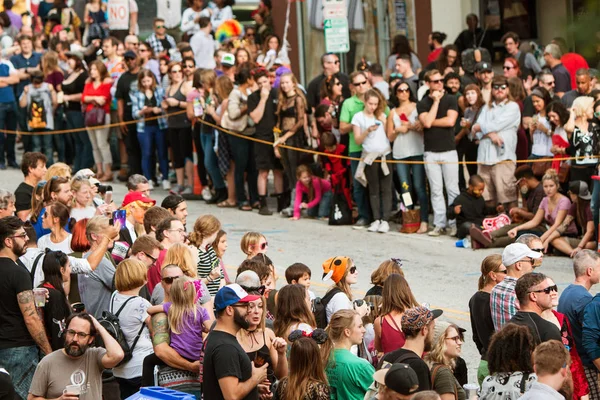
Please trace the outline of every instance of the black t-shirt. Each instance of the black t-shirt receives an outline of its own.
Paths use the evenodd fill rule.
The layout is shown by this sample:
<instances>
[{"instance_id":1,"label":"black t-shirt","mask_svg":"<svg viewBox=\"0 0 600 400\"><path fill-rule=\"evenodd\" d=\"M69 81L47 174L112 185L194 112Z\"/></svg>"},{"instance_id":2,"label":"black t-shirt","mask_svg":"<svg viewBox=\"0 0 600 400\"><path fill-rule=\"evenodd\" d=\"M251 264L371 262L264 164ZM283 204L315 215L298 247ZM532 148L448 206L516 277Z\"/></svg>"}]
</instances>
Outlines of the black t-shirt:
<instances>
[{"instance_id":1,"label":"black t-shirt","mask_svg":"<svg viewBox=\"0 0 600 400\"><path fill-rule=\"evenodd\" d=\"M487 351L491 338L495 331L492 318L490 306L490 293L482 291L477 291L471 298L469 302L470 316L473 335L473 339L483 360L487 360Z\"/></svg>"},{"instance_id":2,"label":"black t-shirt","mask_svg":"<svg viewBox=\"0 0 600 400\"><path fill-rule=\"evenodd\" d=\"M52 349L57 350L63 348L64 344L64 339L62 327L64 325L59 322L64 322L71 312L69 305L65 296L56 289L52 287L53 288L47 288L49 291L49 298L44 310L44 323L46 331L49 337L50 344Z\"/></svg>"},{"instance_id":3,"label":"black t-shirt","mask_svg":"<svg viewBox=\"0 0 600 400\"><path fill-rule=\"evenodd\" d=\"M428 129L424 129L424 150L427 152L444 152L456 150L454 135L454 127L432 127ZM449 110L458 111L457 97L453 95L445 94L440 101L437 114L435 119L440 119L446 117ZM433 104L433 99L427 95L417 104L417 111L419 115L429 111Z\"/></svg>"},{"instance_id":4,"label":"black t-shirt","mask_svg":"<svg viewBox=\"0 0 600 400\"><path fill-rule=\"evenodd\" d=\"M252 366L251 361L238 342L235 336L225 332L214 330L207 336L203 365L203 398L212 400L225 399L218 383L220 378L229 377L237 377L241 383L251 378L252 374ZM259 398L257 386L243 400L258 400Z\"/></svg>"},{"instance_id":5,"label":"black t-shirt","mask_svg":"<svg viewBox=\"0 0 600 400\"><path fill-rule=\"evenodd\" d=\"M26 183L22 182L15 191L15 202L16 212L18 212L31 209L31 204L33 191L33 187Z\"/></svg>"},{"instance_id":6,"label":"black t-shirt","mask_svg":"<svg viewBox=\"0 0 600 400\"><path fill-rule=\"evenodd\" d=\"M73 94L81 94L84 89L86 81L88 78L88 73L84 70L71 82L67 84L63 82L62 86L64 94L70 95ZM66 110L71 111L77 111L81 112L81 101L69 101L67 105Z\"/></svg>"},{"instance_id":7,"label":"black t-shirt","mask_svg":"<svg viewBox=\"0 0 600 400\"><path fill-rule=\"evenodd\" d=\"M2 276L0 283L0 350L10 348L35 345L34 341L29 333L18 303L17 294L32 290L32 282L31 277L27 269L17 264L12 260L3 256L0 260L0 276Z\"/></svg>"},{"instance_id":8,"label":"black t-shirt","mask_svg":"<svg viewBox=\"0 0 600 400\"><path fill-rule=\"evenodd\" d=\"M322 81L326 78L324 74L321 74L313 79L309 84L307 91L307 99L309 110L311 108L315 108L319 105L321 101L320 92ZM345 99L350 98L352 95L349 88L350 80L348 76L342 73L338 73L339 79L342 86L342 97Z\"/></svg>"},{"instance_id":9,"label":"black t-shirt","mask_svg":"<svg viewBox=\"0 0 600 400\"><path fill-rule=\"evenodd\" d=\"M552 68L552 73L554 77L555 81L555 85L554 92L561 92L565 93L571 90L571 78L569 73L562 63Z\"/></svg>"},{"instance_id":10,"label":"black t-shirt","mask_svg":"<svg viewBox=\"0 0 600 400\"><path fill-rule=\"evenodd\" d=\"M278 93L277 89L272 89L265 104L265 108L262 119L255 125L256 131L255 135L260 138L267 139L273 139L273 129L276 123L276 114L275 116L278 98ZM260 102L260 90L257 90L249 95L247 100L248 114L254 111L258 106Z\"/></svg>"},{"instance_id":11,"label":"black t-shirt","mask_svg":"<svg viewBox=\"0 0 600 400\"><path fill-rule=\"evenodd\" d=\"M130 92L137 89L137 83L138 75L130 72L126 71L119 77L116 88L115 97L124 101L125 102L124 113L124 120L129 121L133 120L132 111L132 102L130 96Z\"/></svg>"},{"instance_id":12,"label":"black t-shirt","mask_svg":"<svg viewBox=\"0 0 600 400\"><path fill-rule=\"evenodd\" d=\"M426 363L415 353L411 350L401 348L384 355L382 361L386 361L390 363L406 363L414 370L418 377L419 383L419 387L418 391L422 391L431 390L431 379L430 370Z\"/></svg>"},{"instance_id":13,"label":"black t-shirt","mask_svg":"<svg viewBox=\"0 0 600 400\"><path fill-rule=\"evenodd\" d=\"M557 340L562 343L562 339L560 331L554 324L544 319L536 313L532 312L518 311L511 319L509 322L519 325L529 327L535 341L536 345L551 340Z\"/></svg>"}]
</instances>

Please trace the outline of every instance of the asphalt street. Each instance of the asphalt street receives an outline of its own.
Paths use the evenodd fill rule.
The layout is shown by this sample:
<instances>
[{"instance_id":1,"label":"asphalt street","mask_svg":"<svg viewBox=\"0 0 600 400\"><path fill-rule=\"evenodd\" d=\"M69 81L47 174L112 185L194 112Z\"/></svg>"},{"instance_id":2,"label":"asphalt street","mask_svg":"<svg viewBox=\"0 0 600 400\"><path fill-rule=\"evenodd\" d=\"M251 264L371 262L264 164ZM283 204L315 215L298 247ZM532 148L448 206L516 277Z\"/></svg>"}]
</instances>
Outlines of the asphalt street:
<instances>
[{"instance_id":1,"label":"asphalt street","mask_svg":"<svg viewBox=\"0 0 600 400\"><path fill-rule=\"evenodd\" d=\"M208 205L201 201L189 201L187 226L189 231L197 217L204 214L213 214L220 220L228 234L228 249L224 258L231 274L235 274L235 269L245 257L238 245L243 234L248 231L261 231L269 242L268 256L274 261L279 276L278 287L285 285L284 270L294 262L303 262L312 269L312 290L318 295L323 295L330 283L322 282L322 263L330 257L340 255L350 256L359 269L359 282L354 288L355 298L361 298L370 287L370 273L384 260L392 257L401 259L406 277L418 301L441 309L445 312L441 318L454 322L467 329L466 342L463 346L463 357L467 360L471 381L475 381L479 355L471 337L468 301L476 290L481 260L489 254L501 253L501 249L472 250L455 247L455 238L444 236L434 238L424 235L398 233L395 224L388 234L372 233L362 230L354 230L350 227L329 227L326 222L307 219L292 221L275 214L271 216L260 216L256 211L245 212L234 209L223 209ZM539 271L551 276L562 291L573 280L572 263L569 258L548 256ZM0 187L14 191L23 178L20 170L10 169L0 172ZM127 191L122 183L113 183L115 201L120 203ZM168 193L161 189L153 189L152 196L159 203Z\"/></svg>"}]
</instances>

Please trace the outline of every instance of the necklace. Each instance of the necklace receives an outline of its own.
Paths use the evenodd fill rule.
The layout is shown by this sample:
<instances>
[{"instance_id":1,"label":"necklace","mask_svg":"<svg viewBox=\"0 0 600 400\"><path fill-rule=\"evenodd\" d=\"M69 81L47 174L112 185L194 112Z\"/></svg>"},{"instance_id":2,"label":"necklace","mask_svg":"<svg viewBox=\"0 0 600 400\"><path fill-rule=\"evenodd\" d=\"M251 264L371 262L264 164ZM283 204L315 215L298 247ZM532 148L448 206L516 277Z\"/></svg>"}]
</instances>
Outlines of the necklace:
<instances>
[{"instance_id":1,"label":"necklace","mask_svg":"<svg viewBox=\"0 0 600 400\"><path fill-rule=\"evenodd\" d=\"M259 344L259 343L254 334L257 332L258 328L255 329L251 331L247 330L245 330L245 331L250 339L250 346L251 350L253 348L256 343L257 347Z\"/></svg>"}]
</instances>

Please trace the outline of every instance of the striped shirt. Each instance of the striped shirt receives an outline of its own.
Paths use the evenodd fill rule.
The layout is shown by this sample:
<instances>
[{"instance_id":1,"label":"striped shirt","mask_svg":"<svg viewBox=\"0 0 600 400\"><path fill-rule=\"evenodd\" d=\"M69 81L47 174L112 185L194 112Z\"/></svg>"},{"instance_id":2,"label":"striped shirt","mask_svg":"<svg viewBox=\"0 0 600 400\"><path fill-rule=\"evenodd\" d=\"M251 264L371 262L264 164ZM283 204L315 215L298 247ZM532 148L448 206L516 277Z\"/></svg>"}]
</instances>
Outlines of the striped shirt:
<instances>
[{"instance_id":1,"label":"striped shirt","mask_svg":"<svg viewBox=\"0 0 600 400\"><path fill-rule=\"evenodd\" d=\"M211 245L207 245L206 251L199 249L197 269L198 277L203 279L208 277L211 271L215 268L219 266L219 261L215 251ZM215 296L220 286L221 280L223 277L222 272L219 277L213 281L207 284L208 289L211 296Z\"/></svg>"},{"instance_id":2,"label":"striped shirt","mask_svg":"<svg viewBox=\"0 0 600 400\"><path fill-rule=\"evenodd\" d=\"M506 276L504 280L496 285L492 290L490 298L490 307L495 331L498 331L502 329L518 311L520 307L516 297L515 288L517 280L515 277Z\"/></svg>"}]
</instances>

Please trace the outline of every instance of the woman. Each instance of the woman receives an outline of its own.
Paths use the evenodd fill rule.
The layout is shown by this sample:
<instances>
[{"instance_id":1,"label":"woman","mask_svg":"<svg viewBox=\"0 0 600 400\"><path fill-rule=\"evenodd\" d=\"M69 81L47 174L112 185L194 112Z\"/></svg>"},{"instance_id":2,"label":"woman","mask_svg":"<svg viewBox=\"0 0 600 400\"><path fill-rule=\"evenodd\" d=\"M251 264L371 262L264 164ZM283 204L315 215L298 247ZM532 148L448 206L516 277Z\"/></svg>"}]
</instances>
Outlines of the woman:
<instances>
[{"instance_id":1,"label":"woman","mask_svg":"<svg viewBox=\"0 0 600 400\"><path fill-rule=\"evenodd\" d=\"M73 171L76 172L82 169L91 168L94 164L92 153L92 145L89 137L85 129L84 119L81 104L82 93L88 78L88 74L82 59L78 53L67 53L67 61L70 73L62 83L63 96L65 104L64 108L66 120L66 128L69 130L75 130L71 134L75 143Z\"/></svg>"},{"instance_id":2,"label":"woman","mask_svg":"<svg viewBox=\"0 0 600 400\"><path fill-rule=\"evenodd\" d=\"M42 227L51 231L49 234L43 236L38 239L38 248L43 250L48 249L57 251L59 250L66 254L72 253L71 244L71 234L65 229L69 221L70 216L68 207L59 202L54 202L46 208L46 212L42 216L43 220Z\"/></svg>"},{"instance_id":3,"label":"woman","mask_svg":"<svg viewBox=\"0 0 600 400\"><path fill-rule=\"evenodd\" d=\"M89 75L91 79L85 84L81 99L82 104L85 104L85 112L89 114L93 109L99 120L89 121L86 113L86 125L89 138L92 144L93 153L97 177L102 182L109 182L113 180L112 169L112 156L109 143L109 136L110 128L105 125L110 125L110 106L112 97L111 94L112 81L108 75L105 65L100 61L97 60L90 63ZM104 119L101 120L102 113L104 113Z\"/></svg>"},{"instance_id":4,"label":"woman","mask_svg":"<svg viewBox=\"0 0 600 400\"><path fill-rule=\"evenodd\" d=\"M203 1L201 0L187 0L188 7L183 12L181 19L181 31L183 35L182 41L189 42L192 36L196 33L200 31L199 20L202 15Z\"/></svg>"},{"instance_id":5,"label":"woman","mask_svg":"<svg viewBox=\"0 0 600 400\"><path fill-rule=\"evenodd\" d=\"M71 189L73 193L73 201L70 212L70 216L76 221L86 218L92 218L96 213L96 208L91 203L92 198L90 181L86 179L74 178L71 182ZM102 209L106 210L106 205Z\"/></svg>"},{"instance_id":6,"label":"woman","mask_svg":"<svg viewBox=\"0 0 600 400\"><path fill-rule=\"evenodd\" d=\"M459 132L455 135L455 141L460 160L462 160L464 155L466 161L477 161L478 144L475 139L470 134L472 127L475 123L483 106L485 105L485 101L478 85L470 84L465 87L464 92L466 94L458 99L459 106L462 111L463 116L459 123L461 128ZM470 176L477 174L477 163L466 165Z\"/></svg>"},{"instance_id":7,"label":"woman","mask_svg":"<svg viewBox=\"0 0 600 400\"><path fill-rule=\"evenodd\" d=\"M392 45L391 54L388 58L387 67L387 72L390 73L395 71L395 66L397 57L402 54L410 55L412 68L415 73L418 74L422 71L422 66L416 54L412 49L409 42L407 36L399 34L394 36Z\"/></svg>"},{"instance_id":8,"label":"woman","mask_svg":"<svg viewBox=\"0 0 600 400\"><path fill-rule=\"evenodd\" d=\"M331 126L322 126L323 131L332 131L332 129L339 130L339 119L341 104L343 103L342 84L337 73L329 76L322 81L320 91L321 104L329 106L329 112L332 118L332 122ZM340 138L338 133L337 138L339 143Z\"/></svg>"},{"instance_id":9,"label":"woman","mask_svg":"<svg viewBox=\"0 0 600 400\"><path fill-rule=\"evenodd\" d=\"M558 172L561 182L568 182L572 162L571 160L561 161L559 159L567 156L570 147L568 135L564 127L569 121L571 115L564 105L559 101L551 101L546 108L546 114L553 133L552 138L552 146L550 150L556 160L552 162L552 168Z\"/></svg>"},{"instance_id":10,"label":"woman","mask_svg":"<svg viewBox=\"0 0 600 400\"><path fill-rule=\"evenodd\" d=\"M202 11L210 13L211 23L213 28L213 32L215 32L223 22L230 19L234 19L234 17L231 5L232 5L236 2L233 0L214 0L214 8L208 7Z\"/></svg>"},{"instance_id":11,"label":"woman","mask_svg":"<svg viewBox=\"0 0 600 400\"><path fill-rule=\"evenodd\" d=\"M159 57L160 86L161 85L165 91L167 90L169 85L170 85L169 72L170 59L167 55L163 55Z\"/></svg>"},{"instance_id":12,"label":"woman","mask_svg":"<svg viewBox=\"0 0 600 400\"><path fill-rule=\"evenodd\" d=\"M456 364L456 360L461 354L462 341L459 326L443 321L436 321L432 343L432 350L425 356L425 360L431 368L431 375L432 389L436 391L440 396L442 400L466 400L466 396L465 392L454 376L454 369Z\"/></svg>"},{"instance_id":13,"label":"woman","mask_svg":"<svg viewBox=\"0 0 600 400\"><path fill-rule=\"evenodd\" d=\"M137 85L137 90L130 93L132 101L132 116L138 120L137 125L137 137L140 144L142 161L142 169L144 175L150 182L155 174L156 167L154 159L156 153L160 172L162 176L162 186L164 190L170 189L170 183L168 179L169 162L165 132L167 126L163 111L161 108L165 94L161 86L157 85L156 79L153 73L148 70L143 70L138 74ZM178 143L172 140L172 148L175 148Z\"/></svg>"},{"instance_id":14,"label":"woman","mask_svg":"<svg viewBox=\"0 0 600 400\"><path fill-rule=\"evenodd\" d=\"M549 225L547 229L540 238L544 245L545 252L547 251L551 236L563 223L572 204L567 197L558 192L559 184L558 176L555 170L548 169L542 179L543 190L546 195L540 204L537 212L531 220L510 230L507 235L512 238L516 237L518 232L533 229L543 224ZM577 229L573 220L567 227L561 230L563 235L570 236L577 236Z\"/></svg>"},{"instance_id":15,"label":"woman","mask_svg":"<svg viewBox=\"0 0 600 400\"><path fill-rule=\"evenodd\" d=\"M481 356L481 360L479 366L477 374L478 380L480 384L489 373L487 365L487 353L489 346L490 339L494 332L494 327L490 307L490 295L492 290L495 285L503 281L506 276L507 271L506 267L502 265L502 257L498 253L485 257L481 264L481 275L478 281L478 291L473 295L469 301L469 306L471 318L471 324L473 335L473 339Z\"/></svg>"},{"instance_id":16,"label":"woman","mask_svg":"<svg viewBox=\"0 0 600 400\"><path fill-rule=\"evenodd\" d=\"M515 77L520 78L521 76L521 72L518 61L514 58L512 57L508 57L504 59L503 70L503 75L507 78L511 78Z\"/></svg>"},{"instance_id":17,"label":"woman","mask_svg":"<svg viewBox=\"0 0 600 400\"><path fill-rule=\"evenodd\" d=\"M48 12L48 17L54 14L60 16L60 24L65 32L66 30L68 40L72 41L75 39L81 43L81 33L80 29L81 23L80 19L73 9L68 6L66 0L55 0L54 3L53 9ZM45 31L46 35L50 35L51 31Z\"/></svg>"},{"instance_id":18,"label":"woman","mask_svg":"<svg viewBox=\"0 0 600 400\"><path fill-rule=\"evenodd\" d=\"M416 232L422 234L428 232L429 201L426 190L425 169L423 163L424 143L422 126L418 119L418 113L416 107L416 99L409 86L405 81L401 81L394 86L390 101L394 107L387 117L386 127L387 137L393 144L392 156L395 160L408 161L414 161L418 163L397 163L396 168L400 182L403 201L408 209L414 209L414 203L410 197L410 192L416 191L420 207L420 224Z\"/></svg>"},{"instance_id":19,"label":"woman","mask_svg":"<svg viewBox=\"0 0 600 400\"><path fill-rule=\"evenodd\" d=\"M436 31L429 34L429 46L431 50L427 58L427 62L430 63L437 61L444 48L443 43L447 37L446 33Z\"/></svg>"},{"instance_id":20,"label":"woman","mask_svg":"<svg viewBox=\"0 0 600 400\"><path fill-rule=\"evenodd\" d=\"M230 146L234 163L234 175L236 199L238 208L243 211L252 211L253 208L258 208L258 191L257 187L258 173L254 159L254 146L252 141L229 134L228 139ZM238 132L248 136L254 132L254 126L249 126L248 105L248 96L256 89L256 84L249 68L245 66L238 70L235 76L236 82L238 86L231 91L227 107L227 118L223 117L228 123L222 125L226 128L231 128ZM249 198L246 197L245 185L248 184L248 192Z\"/></svg>"},{"instance_id":21,"label":"woman","mask_svg":"<svg viewBox=\"0 0 600 400\"><path fill-rule=\"evenodd\" d=\"M500 331L493 335L488 348L488 365L490 375L483 380L481 388L478 394L480 400L516 400L537 381L537 377L533 372L532 354L535 346L533 337L528 327L509 323Z\"/></svg>"},{"instance_id":22,"label":"woman","mask_svg":"<svg viewBox=\"0 0 600 400\"><path fill-rule=\"evenodd\" d=\"M87 4L85 5L84 16L85 31L84 32L84 44L89 45L93 39L103 39L108 37L108 23L106 17L106 4L99 0L92 0Z\"/></svg>"},{"instance_id":23,"label":"woman","mask_svg":"<svg viewBox=\"0 0 600 400\"><path fill-rule=\"evenodd\" d=\"M375 333L374 345L376 350L380 353L388 353L398 349L403 346L405 342L405 338L401 328L401 321L405 310L415 307L419 305L416 300L405 278L399 274L391 274L385 281L383 288L382 305L379 318L375 319L373 324Z\"/></svg>"},{"instance_id":24,"label":"woman","mask_svg":"<svg viewBox=\"0 0 600 400\"><path fill-rule=\"evenodd\" d=\"M43 216L46 211L46 207L53 203L58 201L65 205L70 204L73 198L73 194L70 188L70 184L68 178L59 177L53 178L44 183L41 182L37 185L43 187L41 199L36 196L32 196L32 208L30 220L36 232L37 237L40 238L44 235L49 234L51 230L43 228Z\"/></svg>"},{"instance_id":25,"label":"woman","mask_svg":"<svg viewBox=\"0 0 600 400\"><path fill-rule=\"evenodd\" d=\"M248 313L246 317L249 327L240 329L236 336L239 343L248 356L250 360L254 362L255 366L259 366L268 363L267 372L267 380L272 384L288 375L288 364L286 354L287 343L284 339L277 337L270 328L265 327L266 308L264 297L262 296L258 299L248 303ZM257 291L252 294L259 294Z\"/></svg>"},{"instance_id":26,"label":"woman","mask_svg":"<svg viewBox=\"0 0 600 400\"><path fill-rule=\"evenodd\" d=\"M554 156L551 151L552 145L552 130L546 114L546 106L548 106L551 101L551 97L548 91L542 87L538 87L532 91L531 96L533 107L536 113L532 118L532 121L528 127L531 137L532 143L532 147L530 159L550 158Z\"/></svg>"},{"instance_id":27,"label":"woman","mask_svg":"<svg viewBox=\"0 0 600 400\"><path fill-rule=\"evenodd\" d=\"M573 258L577 253L583 249L597 249L597 245L594 226L593 218L590 206L592 196L589 191L587 184L583 181L573 181L569 183L569 189L568 194L572 204L566 217L562 225L549 239L553 247L562 253ZM562 230L568 228L575 221L578 233L576 236L561 236Z\"/></svg>"},{"instance_id":28,"label":"woman","mask_svg":"<svg viewBox=\"0 0 600 400\"><path fill-rule=\"evenodd\" d=\"M115 283L116 291L111 295L109 311L113 312L118 318L121 329L132 352L132 358L112 369L119 386L122 399L128 398L139 391L141 385L143 361L146 356L154 353L149 330L151 322L147 309L151 306L150 302L139 295L140 290L146 283L147 268L143 262L132 258L123 261L117 266L115 274Z\"/></svg>"},{"instance_id":29,"label":"woman","mask_svg":"<svg viewBox=\"0 0 600 400\"><path fill-rule=\"evenodd\" d=\"M398 274L404 277L404 273L402 269L402 261L397 258L392 258L384 261L371 273L371 283L373 286L366 292L365 296L382 296L383 292L383 286L386 279L392 274Z\"/></svg>"},{"instance_id":30,"label":"woman","mask_svg":"<svg viewBox=\"0 0 600 400\"><path fill-rule=\"evenodd\" d=\"M64 330L64 322L71 313L71 308L67 299L68 293L64 290L69 287L71 270L69 258L66 254L61 251L47 251L44 257L42 267L44 274L44 282L38 287L48 289L48 297L44 309L44 325L48 339L53 350L63 349L65 344L64 336L66 333Z\"/></svg>"},{"instance_id":31,"label":"woman","mask_svg":"<svg viewBox=\"0 0 600 400\"><path fill-rule=\"evenodd\" d=\"M2 218L15 215L16 208L15 203L16 199L13 193L5 189L0 189L0 218Z\"/></svg>"},{"instance_id":32,"label":"woman","mask_svg":"<svg viewBox=\"0 0 600 400\"><path fill-rule=\"evenodd\" d=\"M58 53L54 51L48 51L43 54L40 62L40 66L44 77L44 82L47 83L53 87L56 93L62 92L62 84L64 80L64 74L59 65ZM57 151L59 160L63 162L66 160L65 147L65 135L52 135L52 140ZM62 104L58 104L57 108L53 111L54 117L54 129L59 130L63 129Z\"/></svg>"},{"instance_id":33,"label":"woman","mask_svg":"<svg viewBox=\"0 0 600 400\"><path fill-rule=\"evenodd\" d=\"M366 360L358 357L350 351L351 347L362 343L365 332L361 316L354 310L340 310L333 315L329 325L326 330L329 336L329 340L321 346L321 353L326 367L325 371L331 386L336 392L339 399L356 400L362 400L373 381L374 367Z\"/></svg>"},{"instance_id":34,"label":"woman","mask_svg":"<svg viewBox=\"0 0 600 400\"><path fill-rule=\"evenodd\" d=\"M274 322L274 331L276 336L284 338L287 340L290 333L296 330L300 330L308 334L312 332L316 327L316 323L314 315L311 310L312 307L309 293L305 286L298 284L290 284L283 287L278 291L277 302L277 317Z\"/></svg>"},{"instance_id":35,"label":"woman","mask_svg":"<svg viewBox=\"0 0 600 400\"><path fill-rule=\"evenodd\" d=\"M326 322L329 323L332 315L337 311L347 309L352 310L354 307L352 301L352 292L350 286L358 282L358 271L352 259L342 256L338 256L329 259L324 262L322 266L324 271L324 281L331 279L335 284L327 290L327 294L322 298L322 303L325 307ZM369 310L367 303L363 303L363 306L359 307L361 317L367 314Z\"/></svg>"},{"instance_id":36,"label":"woman","mask_svg":"<svg viewBox=\"0 0 600 400\"><path fill-rule=\"evenodd\" d=\"M565 126L565 130L569 136L569 156L579 157L573 163L570 177L571 181L580 180L585 181L591 188L591 176L595 174L596 168L599 160L593 156L598 154L597 146L600 142L600 126L593 119L593 109L594 99L589 96L581 96L574 100L569 121Z\"/></svg>"},{"instance_id":37,"label":"woman","mask_svg":"<svg viewBox=\"0 0 600 400\"><path fill-rule=\"evenodd\" d=\"M235 175L235 163L232 156L232 151L229 139L229 135L218 132L216 139L218 151L217 155L219 168L222 176L224 176L227 183L227 191L228 195L227 199L217 204L218 207L231 208L237 206L236 198ZM225 111L228 109L229 97L234 88L232 81L226 76L219 76L214 83L214 88L213 97L217 106L208 105L205 111L208 115L214 119L217 125L221 125Z\"/></svg>"},{"instance_id":38,"label":"woman","mask_svg":"<svg viewBox=\"0 0 600 400\"><path fill-rule=\"evenodd\" d=\"M236 50L234 54L235 58L235 65L238 69L239 68L244 64L246 64L246 67L253 67L253 63L249 52L246 48L241 47Z\"/></svg>"},{"instance_id":39,"label":"woman","mask_svg":"<svg viewBox=\"0 0 600 400\"><path fill-rule=\"evenodd\" d=\"M160 79L160 75L159 62L155 58L154 50L148 43L144 42L140 42L138 50L138 54L140 58L140 65L142 69L147 69L153 72L153 73L157 78L157 80Z\"/></svg>"},{"instance_id":40,"label":"woman","mask_svg":"<svg viewBox=\"0 0 600 400\"><path fill-rule=\"evenodd\" d=\"M282 400L330 400L330 391L326 375L324 372L325 367L321 358L319 346L328 338L324 331L320 334L314 334L308 337L296 333L293 336L290 354L289 375L281 380L278 384L276 391L275 398Z\"/></svg>"},{"instance_id":41,"label":"woman","mask_svg":"<svg viewBox=\"0 0 600 400\"><path fill-rule=\"evenodd\" d=\"M279 37L273 34L266 37L261 52L258 56L256 62L261 66L268 70L270 70L278 56L281 49L281 45Z\"/></svg>"}]
</instances>

